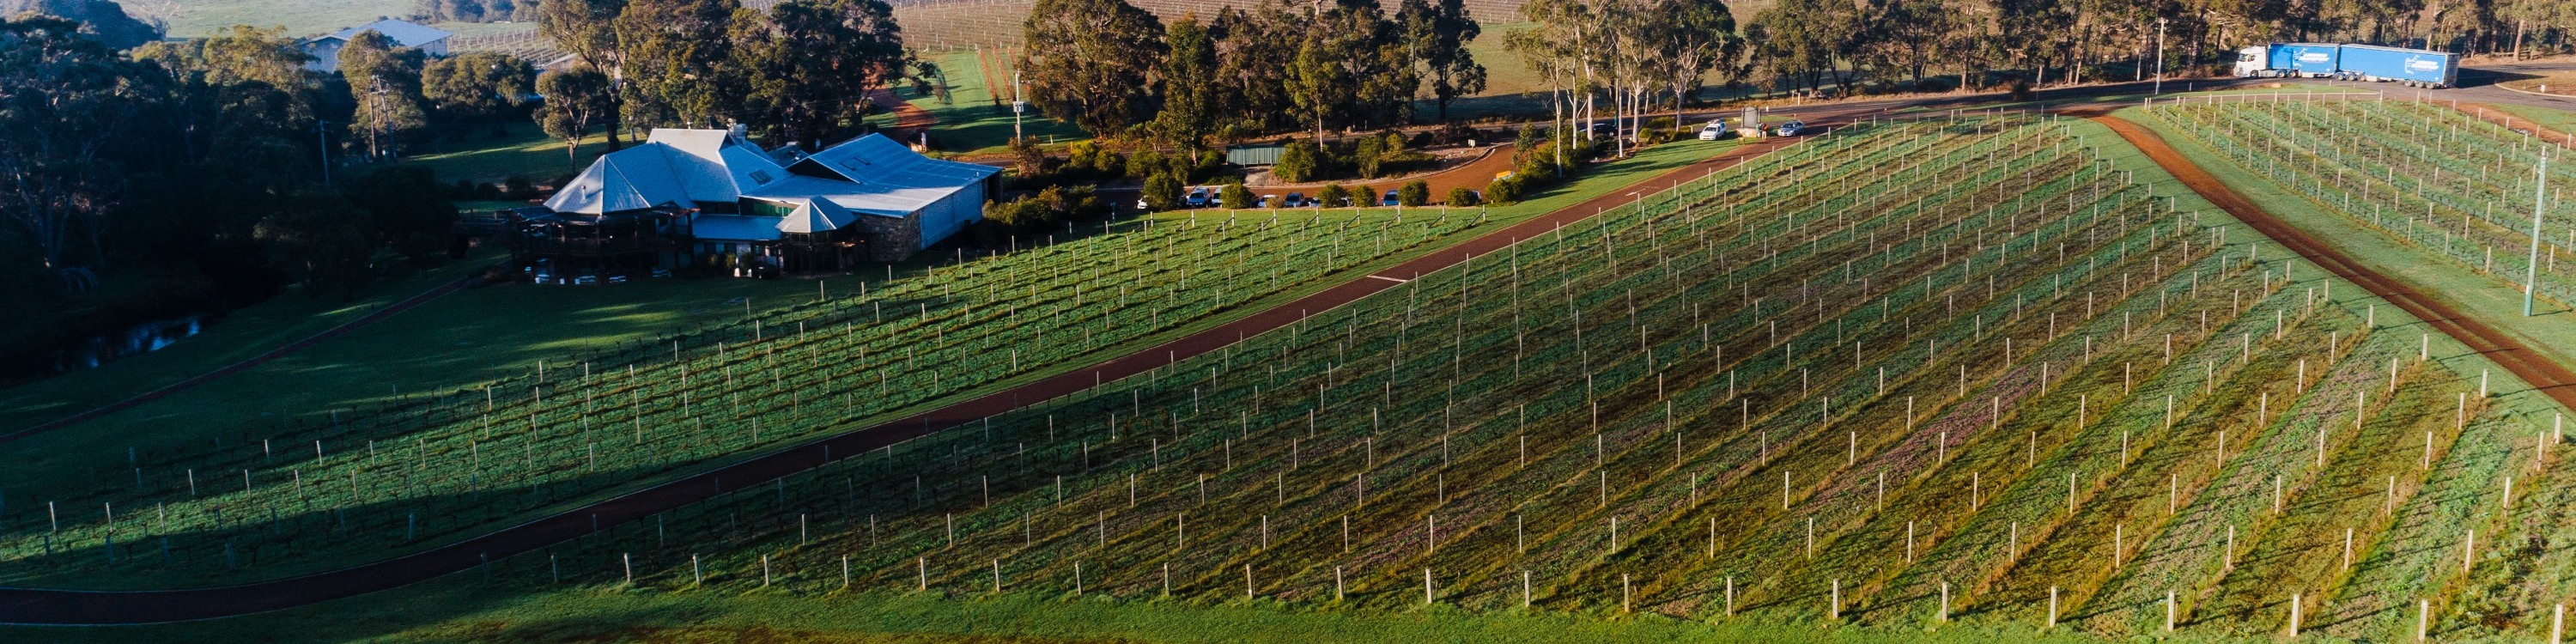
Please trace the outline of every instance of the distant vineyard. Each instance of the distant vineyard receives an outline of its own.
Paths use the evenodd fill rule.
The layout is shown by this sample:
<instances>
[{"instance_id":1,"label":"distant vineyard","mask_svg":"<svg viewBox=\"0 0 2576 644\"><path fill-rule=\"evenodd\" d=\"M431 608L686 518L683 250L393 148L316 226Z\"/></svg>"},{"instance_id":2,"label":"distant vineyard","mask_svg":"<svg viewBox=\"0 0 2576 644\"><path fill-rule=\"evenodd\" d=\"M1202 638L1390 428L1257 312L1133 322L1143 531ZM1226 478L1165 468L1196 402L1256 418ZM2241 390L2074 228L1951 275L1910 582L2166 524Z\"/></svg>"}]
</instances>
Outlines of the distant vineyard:
<instances>
[{"instance_id":1,"label":"distant vineyard","mask_svg":"<svg viewBox=\"0 0 2576 644\"><path fill-rule=\"evenodd\" d=\"M452 52L499 51L527 61L533 64L544 64L560 58L564 55L550 40L538 34L532 24L523 29L484 34L460 35L451 38L450 47Z\"/></svg>"}]
</instances>

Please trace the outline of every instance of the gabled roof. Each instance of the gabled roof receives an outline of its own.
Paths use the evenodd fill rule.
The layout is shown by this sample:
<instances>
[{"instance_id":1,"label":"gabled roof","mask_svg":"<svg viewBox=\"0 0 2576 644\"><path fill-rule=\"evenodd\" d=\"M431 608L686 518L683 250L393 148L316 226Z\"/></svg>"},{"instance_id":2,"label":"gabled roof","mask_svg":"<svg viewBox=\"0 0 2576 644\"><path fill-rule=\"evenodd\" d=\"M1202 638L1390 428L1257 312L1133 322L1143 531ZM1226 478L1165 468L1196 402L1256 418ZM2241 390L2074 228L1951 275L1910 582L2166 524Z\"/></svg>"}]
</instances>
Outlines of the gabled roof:
<instances>
[{"instance_id":1,"label":"gabled roof","mask_svg":"<svg viewBox=\"0 0 2576 644\"><path fill-rule=\"evenodd\" d=\"M788 172L763 151L725 130L663 128L652 130L646 143L667 146L672 167L687 194L697 201L734 201L749 191L787 177Z\"/></svg>"},{"instance_id":2,"label":"gabled roof","mask_svg":"<svg viewBox=\"0 0 2576 644\"><path fill-rule=\"evenodd\" d=\"M999 172L997 167L930 159L880 134L871 134L831 147L792 164L801 176L750 191L744 195L790 201L816 197L825 198L848 210L886 216L903 217ZM842 180L811 176L818 174Z\"/></svg>"},{"instance_id":3,"label":"gabled roof","mask_svg":"<svg viewBox=\"0 0 2576 644\"><path fill-rule=\"evenodd\" d=\"M420 47L453 36L450 32L403 20L389 18L365 25L343 29L313 40L336 39L346 41L365 31L375 31L384 35L402 47Z\"/></svg>"},{"instance_id":4,"label":"gabled roof","mask_svg":"<svg viewBox=\"0 0 2576 644\"><path fill-rule=\"evenodd\" d=\"M667 207L678 208L695 208L696 204L684 190L666 155L664 146L644 145L604 155L543 203L550 210L566 213L603 214Z\"/></svg>"},{"instance_id":5,"label":"gabled roof","mask_svg":"<svg viewBox=\"0 0 2576 644\"><path fill-rule=\"evenodd\" d=\"M826 199L811 199L804 205L799 207L780 221L776 227L780 232L804 234L837 230L856 221L856 215Z\"/></svg>"}]
</instances>

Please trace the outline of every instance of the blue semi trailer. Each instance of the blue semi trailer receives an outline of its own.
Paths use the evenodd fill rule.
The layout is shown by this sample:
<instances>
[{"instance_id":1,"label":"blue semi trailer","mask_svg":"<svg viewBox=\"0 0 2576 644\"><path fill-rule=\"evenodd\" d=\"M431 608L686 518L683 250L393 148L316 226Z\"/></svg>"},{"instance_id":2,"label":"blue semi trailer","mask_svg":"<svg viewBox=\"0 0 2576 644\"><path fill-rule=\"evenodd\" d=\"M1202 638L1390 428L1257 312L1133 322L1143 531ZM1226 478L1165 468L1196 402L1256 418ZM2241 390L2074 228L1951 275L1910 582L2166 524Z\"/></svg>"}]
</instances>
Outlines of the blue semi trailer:
<instances>
[{"instance_id":1,"label":"blue semi trailer","mask_svg":"<svg viewBox=\"0 0 2576 644\"><path fill-rule=\"evenodd\" d=\"M2451 87L2457 85L2458 57L2452 53L2357 44L2276 43L2242 49L2235 70L2237 77L2304 77L2403 83L2420 87Z\"/></svg>"}]
</instances>

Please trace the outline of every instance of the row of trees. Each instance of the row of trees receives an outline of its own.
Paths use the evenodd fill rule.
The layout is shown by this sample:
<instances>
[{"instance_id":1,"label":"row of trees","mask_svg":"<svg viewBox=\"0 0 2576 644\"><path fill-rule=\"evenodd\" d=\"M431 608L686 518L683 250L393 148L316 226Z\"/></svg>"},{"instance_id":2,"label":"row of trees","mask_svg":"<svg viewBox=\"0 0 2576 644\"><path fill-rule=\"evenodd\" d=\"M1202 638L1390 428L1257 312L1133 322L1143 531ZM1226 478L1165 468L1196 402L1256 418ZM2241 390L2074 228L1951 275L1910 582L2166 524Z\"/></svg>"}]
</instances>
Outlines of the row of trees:
<instances>
[{"instance_id":1,"label":"row of trees","mask_svg":"<svg viewBox=\"0 0 2576 644\"><path fill-rule=\"evenodd\" d=\"M1265 133L1305 129L1322 138L1329 128L1382 128L1405 124L1414 117L1415 97L1428 94L1443 121L1453 100L1485 89L1485 70L1466 47L1482 30L1460 0L1403 0L1390 15L1376 0L1338 0L1310 3L1265 0L1248 8L1226 7L1204 22L1193 14L1166 25L1151 14L1121 0L1037 0L1026 25L1027 50L1020 64L1031 93L1025 98L1045 114L1105 136L1140 135L1194 149L1211 138L1238 139Z\"/></svg>"},{"instance_id":2,"label":"row of trees","mask_svg":"<svg viewBox=\"0 0 2576 644\"><path fill-rule=\"evenodd\" d=\"M870 94L905 81L924 91L935 91L938 69L906 51L890 6L880 0L785 0L764 11L744 8L735 0L550 0L538 5L540 32L578 62L550 70L535 82L547 101L536 117L552 134L575 144L596 125L608 130L611 149L620 145L619 131L668 126L720 127L740 122L762 137L814 146L858 131L871 107Z\"/></svg>"}]
</instances>

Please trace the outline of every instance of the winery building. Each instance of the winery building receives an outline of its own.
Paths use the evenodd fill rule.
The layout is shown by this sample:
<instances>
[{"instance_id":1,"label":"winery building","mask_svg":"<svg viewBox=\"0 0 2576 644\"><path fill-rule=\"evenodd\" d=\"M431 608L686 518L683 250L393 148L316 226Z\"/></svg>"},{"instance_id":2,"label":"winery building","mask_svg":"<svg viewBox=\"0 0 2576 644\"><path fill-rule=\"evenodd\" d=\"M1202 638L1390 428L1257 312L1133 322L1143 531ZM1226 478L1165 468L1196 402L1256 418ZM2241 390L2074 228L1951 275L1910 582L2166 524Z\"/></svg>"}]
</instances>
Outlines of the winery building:
<instances>
[{"instance_id":1,"label":"winery building","mask_svg":"<svg viewBox=\"0 0 2576 644\"><path fill-rule=\"evenodd\" d=\"M984 201L995 192L999 168L931 159L879 134L867 135L809 154L791 146L765 151L737 130L657 129L640 145L602 156L539 207L524 210L513 241L520 264L543 282L616 281L688 268L701 268L743 276L847 271L864 262L895 262L941 241L981 218Z\"/></svg>"}]
</instances>

